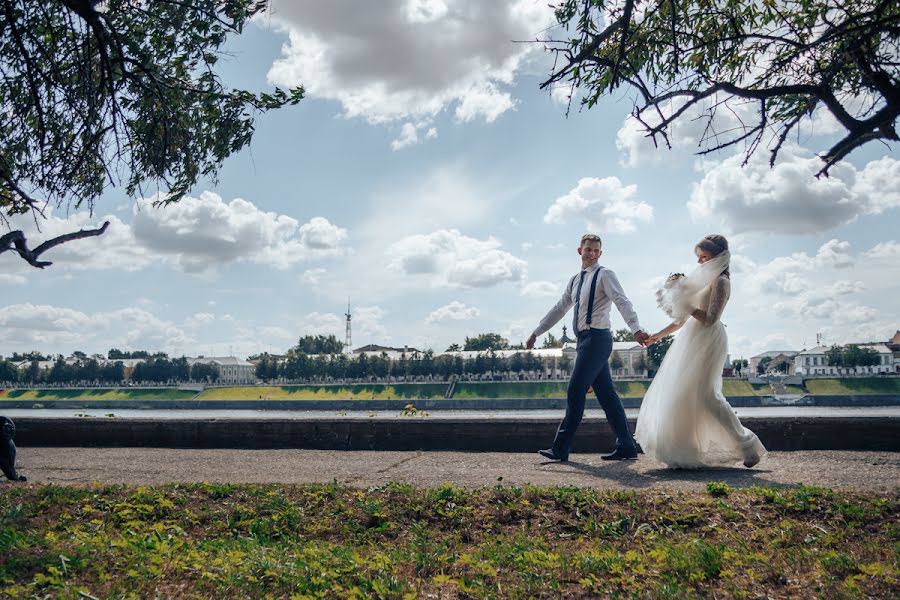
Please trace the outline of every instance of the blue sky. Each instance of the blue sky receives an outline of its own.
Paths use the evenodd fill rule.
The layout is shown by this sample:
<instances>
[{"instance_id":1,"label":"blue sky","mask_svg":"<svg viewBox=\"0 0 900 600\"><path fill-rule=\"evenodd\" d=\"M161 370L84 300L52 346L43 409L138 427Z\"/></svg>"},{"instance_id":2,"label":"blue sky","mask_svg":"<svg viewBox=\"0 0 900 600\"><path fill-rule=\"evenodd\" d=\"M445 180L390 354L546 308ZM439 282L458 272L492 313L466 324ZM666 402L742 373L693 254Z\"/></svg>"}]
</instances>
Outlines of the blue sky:
<instances>
[{"instance_id":1,"label":"blue sky","mask_svg":"<svg viewBox=\"0 0 900 600\"><path fill-rule=\"evenodd\" d=\"M0 255L0 282L6 291L0 306L0 355L37 349L47 352L105 352L111 347L210 355L283 352L303 334L332 333L343 339L343 311L352 303L354 347L368 343L441 349L481 332L499 332L514 342L524 341L578 267L577 240L587 230L604 238L603 264L616 271L647 330L656 331L666 324L652 293L667 273L691 268L693 244L707 232L728 235L734 256L732 299L724 315L734 357L767 350L812 347L818 332L830 343L887 339L900 325L900 226L900 164L897 149L873 143L855 153L826 179L814 179L817 152L827 148L836 131L826 115L815 115L771 171L763 154L741 169L742 156L730 150L701 160L695 154L697 126L688 120L673 132L674 149L654 149L627 120L632 101L626 92L565 118L565 103L538 89L550 65L539 45L513 44L512 39L534 39L548 23L545 3L528 0L492 3L440 0L398 0L376 8L354 3L272 2L275 15L262 18L231 43L222 71L230 85L257 90L300 83L308 90L307 100L260 118L251 148L225 161L218 182L202 181L180 205L157 210L112 188L90 214L56 210L38 233L29 221L16 222L36 240L112 218L106 235L57 248L46 271L31 269L10 253ZM614 311L613 327L625 326Z\"/></svg>"}]
</instances>

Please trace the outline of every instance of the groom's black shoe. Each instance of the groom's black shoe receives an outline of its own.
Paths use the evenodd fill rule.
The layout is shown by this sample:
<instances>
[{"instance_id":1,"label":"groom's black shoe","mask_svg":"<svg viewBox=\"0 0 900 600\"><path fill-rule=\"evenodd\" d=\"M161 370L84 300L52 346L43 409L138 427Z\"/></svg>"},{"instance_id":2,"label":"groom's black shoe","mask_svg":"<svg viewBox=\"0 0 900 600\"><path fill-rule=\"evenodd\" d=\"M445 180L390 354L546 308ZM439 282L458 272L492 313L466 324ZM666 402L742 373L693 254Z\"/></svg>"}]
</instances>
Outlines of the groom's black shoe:
<instances>
[{"instance_id":1,"label":"groom's black shoe","mask_svg":"<svg viewBox=\"0 0 900 600\"><path fill-rule=\"evenodd\" d=\"M639 453L634 449L627 450L623 448L617 447L616 450L611 453L601 455L601 459L606 460L625 460L636 459Z\"/></svg>"},{"instance_id":2,"label":"groom's black shoe","mask_svg":"<svg viewBox=\"0 0 900 600\"><path fill-rule=\"evenodd\" d=\"M558 454L552 449L543 449L538 451L538 454L546 458L551 460L562 461L567 461L569 456L563 456Z\"/></svg>"}]
</instances>

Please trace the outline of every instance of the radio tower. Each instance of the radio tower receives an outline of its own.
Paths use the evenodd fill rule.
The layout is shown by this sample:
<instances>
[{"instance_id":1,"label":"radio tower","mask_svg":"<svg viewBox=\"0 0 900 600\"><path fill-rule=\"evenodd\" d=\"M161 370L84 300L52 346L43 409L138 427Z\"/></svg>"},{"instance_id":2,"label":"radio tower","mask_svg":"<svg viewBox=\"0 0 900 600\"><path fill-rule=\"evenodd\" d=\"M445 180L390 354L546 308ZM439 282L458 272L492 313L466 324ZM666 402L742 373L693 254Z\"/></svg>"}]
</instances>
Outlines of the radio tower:
<instances>
[{"instance_id":1,"label":"radio tower","mask_svg":"<svg viewBox=\"0 0 900 600\"><path fill-rule=\"evenodd\" d=\"M344 344L346 352L351 352L352 343L351 326L351 319L350 302L348 298L348 308L345 314L346 319L345 342Z\"/></svg>"}]
</instances>

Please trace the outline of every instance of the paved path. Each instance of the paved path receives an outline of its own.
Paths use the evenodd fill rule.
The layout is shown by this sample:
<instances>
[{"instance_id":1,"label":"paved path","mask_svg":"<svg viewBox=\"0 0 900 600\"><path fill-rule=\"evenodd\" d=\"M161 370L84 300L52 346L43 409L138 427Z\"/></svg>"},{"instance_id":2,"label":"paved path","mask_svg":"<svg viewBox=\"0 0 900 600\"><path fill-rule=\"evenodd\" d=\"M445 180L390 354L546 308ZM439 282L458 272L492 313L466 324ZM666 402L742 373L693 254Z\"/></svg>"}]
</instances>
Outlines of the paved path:
<instances>
[{"instance_id":1,"label":"paved path","mask_svg":"<svg viewBox=\"0 0 900 600\"><path fill-rule=\"evenodd\" d=\"M698 471L671 470L645 456L636 461L608 463L595 454L575 454L568 463L547 462L536 454L507 453L330 451L312 450L196 450L144 448L21 448L17 462L32 483L82 484L92 482L146 484L187 481L308 483L336 481L363 487L398 481L429 487L448 482L469 488L505 484L575 485L602 488L645 488L698 490L709 481L724 481L734 486L807 484L842 489L900 490L900 453L825 451L772 452L755 468L713 469Z\"/></svg>"}]
</instances>

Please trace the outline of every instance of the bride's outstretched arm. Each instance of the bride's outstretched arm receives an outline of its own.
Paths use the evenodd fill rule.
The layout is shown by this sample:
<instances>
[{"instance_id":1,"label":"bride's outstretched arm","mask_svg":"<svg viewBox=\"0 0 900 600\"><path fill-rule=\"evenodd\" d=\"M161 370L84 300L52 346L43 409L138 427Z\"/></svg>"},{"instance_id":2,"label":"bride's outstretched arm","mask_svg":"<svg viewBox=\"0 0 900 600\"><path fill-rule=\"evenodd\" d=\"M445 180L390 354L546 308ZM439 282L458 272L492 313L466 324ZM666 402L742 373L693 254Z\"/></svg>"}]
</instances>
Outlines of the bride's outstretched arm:
<instances>
[{"instance_id":1,"label":"bride's outstretched arm","mask_svg":"<svg viewBox=\"0 0 900 600\"><path fill-rule=\"evenodd\" d=\"M660 331L650 336L651 337L647 340L647 344L650 345L657 343L661 339L673 333L679 329L683 326L683 322L675 321Z\"/></svg>"}]
</instances>

